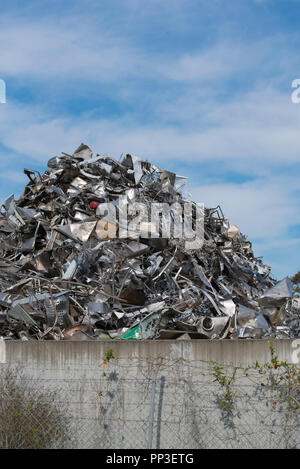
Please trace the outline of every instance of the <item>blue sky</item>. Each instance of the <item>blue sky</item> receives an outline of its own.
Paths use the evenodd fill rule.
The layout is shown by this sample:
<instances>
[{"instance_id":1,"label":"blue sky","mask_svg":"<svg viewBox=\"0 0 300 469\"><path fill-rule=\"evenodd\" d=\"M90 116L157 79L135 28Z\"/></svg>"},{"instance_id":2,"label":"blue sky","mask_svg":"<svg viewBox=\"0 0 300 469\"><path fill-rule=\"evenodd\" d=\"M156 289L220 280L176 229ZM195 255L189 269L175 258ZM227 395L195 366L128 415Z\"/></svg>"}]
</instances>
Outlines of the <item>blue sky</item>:
<instances>
[{"instance_id":1,"label":"blue sky","mask_svg":"<svg viewBox=\"0 0 300 469\"><path fill-rule=\"evenodd\" d=\"M48 159L62 151L71 152L83 141L97 152L119 157L121 153L130 152L190 178L188 188L194 199L208 206L221 205L226 216L246 234L253 243L255 253L271 265L274 276L280 278L300 270L300 213L299 208L300 186L300 106L291 102L291 82L300 76L300 1L294 0L98 0L30 1L2 0L0 18L0 78L5 80L7 89L7 104L0 104L0 198L21 193L24 185L23 167L44 170Z\"/></svg>"}]
</instances>

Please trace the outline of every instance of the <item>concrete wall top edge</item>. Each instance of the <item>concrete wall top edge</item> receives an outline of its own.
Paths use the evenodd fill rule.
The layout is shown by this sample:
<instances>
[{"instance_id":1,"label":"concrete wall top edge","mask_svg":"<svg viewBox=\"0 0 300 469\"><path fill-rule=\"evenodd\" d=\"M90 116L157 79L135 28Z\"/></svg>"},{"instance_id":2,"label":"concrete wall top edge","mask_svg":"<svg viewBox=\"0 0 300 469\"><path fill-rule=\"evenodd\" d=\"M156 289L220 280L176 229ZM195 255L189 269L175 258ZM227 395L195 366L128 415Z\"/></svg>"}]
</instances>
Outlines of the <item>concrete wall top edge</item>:
<instances>
[{"instance_id":1,"label":"concrete wall top edge","mask_svg":"<svg viewBox=\"0 0 300 469\"><path fill-rule=\"evenodd\" d=\"M2 355L7 363L20 363L28 365L38 365L50 367L81 366L89 365L98 367L105 359L106 350L112 349L115 358L127 360L136 359L140 361L161 358L171 360L182 359L191 361L208 362L215 361L220 363L239 364L246 365L253 364L257 361L264 363L270 361L270 342L273 342L279 359L291 362L293 351L293 341L289 339L271 340L229 340L225 341L215 340L188 340L184 341L172 340L124 341L120 340L104 341L28 341L8 340L0 343L2 349Z\"/></svg>"},{"instance_id":2,"label":"concrete wall top edge","mask_svg":"<svg viewBox=\"0 0 300 469\"><path fill-rule=\"evenodd\" d=\"M73 340L75 341L69 340L56 341L54 340L35 340L25 341L14 339L8 339L3 341L7 343L40 344L63 344L72 343L95 344L104 343L108 344L119 343L135 344L140 343L177 343L181 342L186 343L199 343L197 344L206 343L232 343L237 344L244 343L260 343L273 342L274 344L279 343L283 343L288 342L292 343L295 339L287 338L277 339L264 338L260 339L232 339L228 340L212 339L213 340L204 339L176 340L172 339L154 340L124 340L120 339L104 340L91 340L87 341Z\"/></svg>"}]
</instances>

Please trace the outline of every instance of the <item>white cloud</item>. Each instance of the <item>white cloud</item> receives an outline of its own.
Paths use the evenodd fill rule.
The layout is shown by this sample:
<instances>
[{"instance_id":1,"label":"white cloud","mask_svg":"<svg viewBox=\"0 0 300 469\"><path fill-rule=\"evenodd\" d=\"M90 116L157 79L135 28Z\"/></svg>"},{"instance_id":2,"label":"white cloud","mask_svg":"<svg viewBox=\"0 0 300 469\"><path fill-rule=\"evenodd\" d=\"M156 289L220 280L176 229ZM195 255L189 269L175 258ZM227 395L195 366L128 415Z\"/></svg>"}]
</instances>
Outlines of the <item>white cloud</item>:
<instances>
[{"instance_id":1,"label":"white cloud","mask_svg":"<svg viewBox=\"0 0 300 469\"><path fill-rule=\"evenodd\" d=\"M254 91L243 97L243 101L236 99L222 105L214 102L214 107L204 106L202 119L206 124L198 127L184 122L179 126L159 122L146 125L125 115L119 118L96 118L91 112L77 118L73 116L53 116L43 108L8 102L0 108L0 139L10 149L38 158L44 158L48 155L66 148L70 151L79 139L87 141L97 150L119 155L122 151L130 151L147 158L166 159L196 162L222 159L228 167L235 168L254 174L260 174L261 168L268 167L269 171L273 168L299 161L300 147L299 131L300 125L300 106L291 103L289 94L282 94L273 89ZM197 103L188 102L188 108L193 113L197 107Z\"/></svg>"},{"instance_id":2,"label":"white cloud","mask_svg":"<svg viewBox=\"0 0 300 469\"><path fill-rule=\"evenodd\" d=\"M24 173L20 172L22 171L14 170L3 170L5 171L0 171L0 178L1 180L10 181L16 183L23 183L23 184L28 180Z\"/></svg>"},{"instance_id":3,"label":"white cloud","mask_svg":"<svg viewBox=\"0 0 300 469\"><path fill-rule=\"evenodd\" d=\"M0 41L4 46L1 51L1 73L7 76L12 76L20 79L28 77L32 80L44 80L48 82L52 80L67 77L71 80L80 78L91 82L106 83L112 80L120 80L126 77L151 79L156 81L169 80L185 84L193 84L198 86L202 83L208 86L222 88L222 80L235 77L257 69L259 75L263 71L278 70L278 58L282 69L287 59L289 64L296 63L297 57L290 52L288 59L285 57L289 38L278 35L266 39L243 43L227 39L213 42L208 46L202 46L188 52L174 52L164 48L152 50L149 46L147 48L124 32L106 26L100 15L94 18L84 15L73 14L69 16L62 15L61 18L25 19L12 15L3 15L0 24ZM167 5L166 10L174 6L174 2ZM176 5L182 9L181 1Z\"/></svg>"},{"instance_id":4,"label":"white cloud","mask_svg":"<svg viewBox=\"0 0 300 469\"><path fill-rule=\"evenodd\" d=\"M231 184L214 184L198 187L194 187L192 193L195 199L199 202L204 202L205 206L213 207L221 204L225 216L229 217L231 222L238 225L242 231L251 238L260 239L268 239L273 240L286 234L289 224L296 224L300 223L300 216L297 202L294 197L293 192L296 189L300 190L300 184L296 178L288 177L269 176L269 178L265 178L237 185Z\"/></svg>"},{"instance_id":5,"label":"white cloud","mask_svg":"<svg viewBox=\"0 0 300 469\"><path fill-rule=\"evenodd\" d=\"M90 23L85 23L84 19L73 17L55 22L51 20L25 21L9 16L2 18L0 33L0 42L6 46L1 49L1 73L6 76L12 76L21 80L25 77L35 80L44 80L49 81L68 77L72 80L81 79L92 81L106 82L113 79L119 79L123 76L135 76L145 72L148 68L146 58L141 51L133 46L125 39L103 30L96 30Z\"/></svg>"}]
</instances>

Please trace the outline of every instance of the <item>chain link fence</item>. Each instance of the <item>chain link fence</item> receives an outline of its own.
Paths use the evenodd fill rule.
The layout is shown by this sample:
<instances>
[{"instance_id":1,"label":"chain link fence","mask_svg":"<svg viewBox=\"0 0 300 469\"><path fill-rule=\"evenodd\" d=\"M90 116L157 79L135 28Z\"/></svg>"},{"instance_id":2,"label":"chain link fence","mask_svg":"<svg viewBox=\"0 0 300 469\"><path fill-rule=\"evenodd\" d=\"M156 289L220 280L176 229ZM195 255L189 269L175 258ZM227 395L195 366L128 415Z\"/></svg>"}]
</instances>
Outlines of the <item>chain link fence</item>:
<instances>
[{"instance_id":1,"label":"chain link fence","mask_svg":"<svg viewBox=\"0 0 300 469\"><path fill-rule=\"evenodd\" d=\"M38 376L26 372L26 376L16 371L12 373L14 377L10 385L17 384L18 392L11 390L10 394L3 395L7 370L3 365L1 369L0 428L0 447L22 447L135 449L140 448L163 449L250 448L300 448L299 381L298 369L277 366L255 367L248 370L204 362L193 362L186 360L136 360L105 358L93 369L88 369L84 375L80 366L77 379L75 370L62 369L53 377L48 369Z\"/></svg>"}]
</instances>

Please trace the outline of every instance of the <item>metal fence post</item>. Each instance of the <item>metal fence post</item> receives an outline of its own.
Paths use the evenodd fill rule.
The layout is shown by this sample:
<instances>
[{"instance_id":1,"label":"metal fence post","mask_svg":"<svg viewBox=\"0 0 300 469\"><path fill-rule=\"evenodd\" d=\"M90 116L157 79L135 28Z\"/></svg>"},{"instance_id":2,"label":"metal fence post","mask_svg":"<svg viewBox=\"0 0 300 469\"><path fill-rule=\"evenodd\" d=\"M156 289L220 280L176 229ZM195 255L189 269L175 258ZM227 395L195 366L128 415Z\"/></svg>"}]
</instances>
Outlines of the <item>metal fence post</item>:
<instances>
[{"instance_id":1,"label":"metal fence post","mask_svg":"<svg viewBox=\"0 0 300 469\"><path fill-rule=\"evenodd\" d=\"M148 443L148 449L151 449L152 447L153 430L154 412L155 397L156 387L156 380L155 378L152 382L151 397L150 409L149 420Z\"/></svg>"},{"instance_id":2,"label":"metal fence post","mask_svg":"<svg viewBox=\"0 0 300 469\"><path fill-rule=\"evenodd\" d=\"M158 402L157 421L157 432L156 445L156 449L160 449L161 439L161 423L163 407L163 399L165 382L165 378L163 375L160 379L160 383L159 396Z\"/></svg>"}]
</instances>

